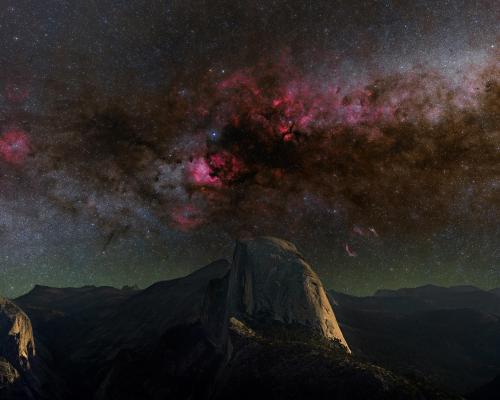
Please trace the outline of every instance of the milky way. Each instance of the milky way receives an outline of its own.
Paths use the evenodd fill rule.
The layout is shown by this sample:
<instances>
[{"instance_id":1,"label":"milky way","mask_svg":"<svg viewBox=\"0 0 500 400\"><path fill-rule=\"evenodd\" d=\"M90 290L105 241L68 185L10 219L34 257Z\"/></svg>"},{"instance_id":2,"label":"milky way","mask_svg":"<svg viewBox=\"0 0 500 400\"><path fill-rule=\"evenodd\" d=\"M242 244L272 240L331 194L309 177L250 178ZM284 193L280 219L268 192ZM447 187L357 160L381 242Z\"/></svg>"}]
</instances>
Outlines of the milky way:
<instances>
[{"instance_id":1,"label":"milky way","mask_svg":"<svg viewBox=\"0 0 500 400\"><path fill-rule=\"evenodd\" d=\"M165 97L163 125L149 125L141 109L135 116L125 113L116 103L73 121L75 113L71 112L67 130L33 146L38 147L34 171L46 171L48 194L63 205L95 215L100 222L129 224L138 203L150 208L162 225L189 231L214 223L235 235L254 234L285 222L290 233L303 228L301 220L312 214L321 214L335 222L335 214L345 215L351 226L343 227L360 235L361 230L375 225L379 230L419 232L440 228L458 217L464 222L483 217L486 210L479 208L457 210L457 201L466 189L475 190L474 203L494 205L498 172L498 73L493 60L481 69L472 71L466 82L455 83L435 72L416 71L386 76L347 91L332 82L319 81L296 70L286 61L258 66L215 77L210 73L197 86L177 88ZM26 157L27 138L21 132L5 133L2 154L13 163ZM101 207L99 196L121 197L111 209ZM73 179L88 190L67 190L67 179Z\"/></svg>"},{"instance_id":2,"label":"milky way","mask_svg":"<svg viewBox=\"0 0 500 400\"><path fill-rule=\"evenodd\" d=\"M206 20L196 13L196 5L167 7L159 2L133 14L130 7L107 1L105 5L62 9L79 30L89 17L101 33L94 41L85 30L63 34L62 14L41 25L43 11L35 8L30 27L15 21L21 8L14 6L3 15L13 34L3 45L6 52L34 54L45 50L51 63L4 60L0 146L3 255L5 279L0 290L16 293L35 283L73 284L85 283L140 284L184 273L214 257L226 255L234 238L258 235L278 235L298 243L327 283L346 291L365 292L381 286L413 285L427 282L500 284L499 254L494 242L499 229L500 71L495 36L468 29L467 21L477 19L489 24L484 4L462 6L463 15L446 22L439 16L427 27L423 15L452 13L459 3L449 6L418 3L422 8L399 4L354 7L323 5L307 7L289 2L259 7L239 4L220 11L214 3ZM142 12L155 28L146 34L133 24ZM249 11L269 16L282 11L287 15L275 23L246 15ZM175 47L171 39L179 34L180 21L189 21L181 47ZM36 34L39 45L16 47L27 36ZM126 55L127 67L104 54ZM272 50L260 48L257 41L267 35ZM144 45L139 49L128 42L132 34ZM372 26L356 13L373 14ZM89 54L87 58L76 55L71 46ZM377 24L394 19L397 28ZM157 65L163 65L169 76L157 72ZM397 32L391 51L385 47ZM259 20L265 25L253 28L251 22ZM161 36L170 47L162 49ZM190 40L191 30L199 42Z\"/></svg>"}]
</instances>

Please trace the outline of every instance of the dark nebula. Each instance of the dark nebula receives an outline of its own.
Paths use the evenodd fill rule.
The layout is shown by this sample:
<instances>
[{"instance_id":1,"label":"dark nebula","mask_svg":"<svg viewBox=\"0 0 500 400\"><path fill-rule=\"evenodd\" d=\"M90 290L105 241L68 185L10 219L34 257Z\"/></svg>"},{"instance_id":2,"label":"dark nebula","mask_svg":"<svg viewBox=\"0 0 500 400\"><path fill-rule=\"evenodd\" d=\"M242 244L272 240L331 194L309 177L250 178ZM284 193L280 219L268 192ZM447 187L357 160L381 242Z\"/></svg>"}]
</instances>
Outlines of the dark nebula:
<instances>
[{"instance_id":1,"label":"dark nebula","mask_svg":"<svg viewBox=\"0 0 500 400\"><path fill-rule=\"evenodd\" d=\"M295 242L312 261L325 283L345 292L368 293L377 288L427 283L500 285L500 78L497 27L489 10L499 9L494 2L374 2L357 6L343 2L255 2L149 2L141 5L117 1L80 3L47 1L44 9L27 1L7 7L0 18L3 56L0 139L0 236L4 242L0 260L0 294L21 293L36 283L59 285L106 284L147 284L158 279L184 274L213 258L227 255L233 238L258 235L276 235Z\"/></svg>"}]
</instances>

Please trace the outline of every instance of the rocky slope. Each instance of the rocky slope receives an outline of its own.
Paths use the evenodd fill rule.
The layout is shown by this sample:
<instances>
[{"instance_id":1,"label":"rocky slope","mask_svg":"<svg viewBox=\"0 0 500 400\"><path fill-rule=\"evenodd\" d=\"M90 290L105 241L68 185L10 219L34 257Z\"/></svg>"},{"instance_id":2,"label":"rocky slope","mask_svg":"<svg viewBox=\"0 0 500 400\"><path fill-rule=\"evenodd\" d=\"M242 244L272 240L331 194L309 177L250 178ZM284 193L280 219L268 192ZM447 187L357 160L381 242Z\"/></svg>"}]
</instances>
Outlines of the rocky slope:
<instances>
[{"instance_id":1,"label":"rocky slope","mask_svg":"<svg viewBox=\"0 0 500 400\"><path fill-rule=\"evenodd\" d=\"M35 344L31 322L27 315L15 304L8 300L0 298L0 354L16 368L26 369L30 369L30 361L35 354Z\"/></svg>"},{"instance_id":2,"label":"rocky slope","mask_svg":"<svg viewBox=\"0 0 500 400\"><path fill-rule=\"evenodd\" d=\"M356 297L332 291L328 292L335 303L336 312L342 323L342 327L352 349L357 356L405 374L424 376L440 383L443 387L463 393L467 393L488 382L500 373L500 303L500 297L478 288L461 286L448 288L428 285L417 288L380 291L374 296Z\"/></svg>"},{"instance_id":3,"label":"rocky slope","mask_svg":"<svg viewBox=\"0 0 500 400\"><path fill-rule=\"evenodd\" d=\"M36 384L34 381L32 371L32 365L35 355L35 341L31 322L27 315L16 305L12 302L4 298L0 298L0 395L24 399L30 399L35 398Z\"/></svg>"},{"instance_id":4,"label":"rocky slope","mask_svg":"<svg viewBox=\"0 0 500 400\"><path fill-rule=\"evenodd\" d=\"M33 323L38 353L31 353L30 340L21 339L17 354L22 360L26 353L31 367L29 380L0 362L4 382L16 381L16 387L30 393L31 397L0 389L0 399L91 399L150 400L163 398L188 399L270 398L283 399L305 398L351 400L371 398L376 399L451 399L455 398L420 383L359 360L351 354L321 281L292 244L272 237L237 242L233 262L217 261L183 278L157 283L144 290L139 290L90 287L61 289L37 286L34 290L15 301L26 311ZM25 323L15 323L23 332L30 332ZM15 305L18 315L25 315Z\"/></svg>"}]
</instances>

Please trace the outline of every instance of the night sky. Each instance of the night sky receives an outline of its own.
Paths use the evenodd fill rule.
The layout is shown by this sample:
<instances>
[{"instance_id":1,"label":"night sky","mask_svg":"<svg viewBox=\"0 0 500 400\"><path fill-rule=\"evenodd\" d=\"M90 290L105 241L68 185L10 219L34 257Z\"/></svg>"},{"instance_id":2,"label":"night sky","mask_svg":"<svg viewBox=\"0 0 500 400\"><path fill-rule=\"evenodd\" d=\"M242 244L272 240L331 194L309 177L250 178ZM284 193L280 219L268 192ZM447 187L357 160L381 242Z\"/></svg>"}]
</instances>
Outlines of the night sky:
<instances>
[{"instance_id":1,"label":"night sky","mask_svg":"<svg viewBox=\"0 0 500 400\"><path fill-rule=\"evenodd\" d=\"M500 7L497 0L427 1L187 0L1 0L0 17L0 295L11 297L24 293L37 284L57 286L108 285L148 285L156 281L184 275L220 257L230 257L235 238L274 234L295 243L328 287L353 294L370 294L377 289L431 284L471 284L490 289L500 285Z\"/></svg>"}]
</instances>

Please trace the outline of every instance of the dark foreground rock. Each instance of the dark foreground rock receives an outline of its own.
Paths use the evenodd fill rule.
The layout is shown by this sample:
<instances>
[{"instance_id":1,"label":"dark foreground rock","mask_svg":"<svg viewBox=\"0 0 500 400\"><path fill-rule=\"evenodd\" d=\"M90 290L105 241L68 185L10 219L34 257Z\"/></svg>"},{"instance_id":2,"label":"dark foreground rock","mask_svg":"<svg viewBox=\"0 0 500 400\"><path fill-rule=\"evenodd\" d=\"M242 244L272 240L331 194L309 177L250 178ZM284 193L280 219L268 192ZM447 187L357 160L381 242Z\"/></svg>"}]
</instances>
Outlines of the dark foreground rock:
<instances>
[{"instance_id":1,"label":"dark foreground rock","mask_svg":"<svg viewBox=\"0 0 500 400\"><path fill-rule=\"evenodd\" d=\"M24 334L9 351L9 359L0 359L0 396L1 400L22 399L82 400L95 399L139 400L168 399L245 399L264 398L287 399L389 399L427 400L455 398L417 380L401 377L383 368L358 360L355 352L351 353L321 281L292 244L273 238L260 238L237 243L233 262L217 261L184 278L157 283L144 290L89 287L62 289L37 286L33 291L11 303L19 317L9 319L11 328L1 330L0 343L10 340L12 326L19 327Z\"/></svg>"},{"instance_id":2,"label":"dark foreground rock","mask_svg":"<svg viewBox=\"0 0 500 400\"><path fill-rule=\"evenodd\" d=\"M497 400L500 396L500 375L494 379L486 384L478 388L468 395L466 399L473 400Z\"/></svg>"},{"instance_id":3,"label":"dark foreground rock","mask_svg":"<svg viewBox=\"0 0 500 400\"><path fill-rule=\"evenodd\" d=\"M327 342L298 340L292 337L284 338L279 336L269 337L262 337L243 327L243 323L234 321L231 336L235 347L231 358L221 375L213 398L218 400L241 399L246 400L261 398L284 399L306 399L397 400L451 399L458 398L442 392L432 387L425 387L414 381L408 380L377 366L359 361L337 345Z\"/></svg>"},{"instance_id":4,"label":"dark foreground rock","mask_svg":"<svg viewBox=\"0 0 500 400\"><path fill-rule=\"evenodd\" d=\"M379 291L375 296L357 297L330 291L331 298L335 303L336 314L342 322L342 329L356 357L384 366L401 374L425 377L439 383L442 387L465 394L489 382L500 373L500 298L490 292L468 286L463 286L447 288L428 285L423 287L393 291Z\"/></svg>"}]
</instances>

